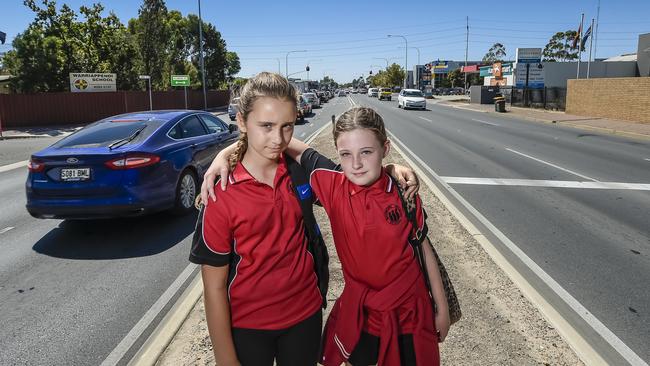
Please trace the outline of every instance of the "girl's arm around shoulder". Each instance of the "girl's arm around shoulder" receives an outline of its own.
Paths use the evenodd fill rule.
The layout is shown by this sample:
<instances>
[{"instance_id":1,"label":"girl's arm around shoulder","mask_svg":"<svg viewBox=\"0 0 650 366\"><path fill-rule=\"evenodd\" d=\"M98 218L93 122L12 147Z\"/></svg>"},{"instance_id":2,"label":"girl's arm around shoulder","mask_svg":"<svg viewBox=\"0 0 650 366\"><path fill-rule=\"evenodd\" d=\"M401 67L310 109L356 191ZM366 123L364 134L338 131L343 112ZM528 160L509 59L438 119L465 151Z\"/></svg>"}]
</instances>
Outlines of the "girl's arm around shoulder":
<instances>
[{"instance_id":1,"label":"girl's arm around shoulder","mask_svg":"<svg viewBox=\"0 0 650 366\"><path fill-rule=\"evenodd\" d=\"M227 281L229 266L215 267L207 265L203 265L201 269L204 288L204 300L206 317L216 363L225 366L240 366L236 353L232 336L230 314L230 306L228 301L227 288Z\"/></svg>"}]
</instances>

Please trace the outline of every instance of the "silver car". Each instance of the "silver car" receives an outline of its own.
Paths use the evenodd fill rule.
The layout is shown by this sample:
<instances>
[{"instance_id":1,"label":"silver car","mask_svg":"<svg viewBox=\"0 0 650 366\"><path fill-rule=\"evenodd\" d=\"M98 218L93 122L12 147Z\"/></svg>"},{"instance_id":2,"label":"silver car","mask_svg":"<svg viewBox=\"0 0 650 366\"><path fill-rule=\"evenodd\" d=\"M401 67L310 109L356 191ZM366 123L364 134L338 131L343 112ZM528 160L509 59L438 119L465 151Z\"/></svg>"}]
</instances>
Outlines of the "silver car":
<instances>
[{"instance_id":1,"label":"silver car","mask_svg":"<svg viewBox=\"0 0 650 366\"><path fill-rule=\"evenodd\" d=\"M319 108L320 106L320 101L318 97L315 93L307 92L309 93L304 93L302 94L303 98L305 98L306 101L311 104L312 108Z\"/></svg>"}]
</instances>

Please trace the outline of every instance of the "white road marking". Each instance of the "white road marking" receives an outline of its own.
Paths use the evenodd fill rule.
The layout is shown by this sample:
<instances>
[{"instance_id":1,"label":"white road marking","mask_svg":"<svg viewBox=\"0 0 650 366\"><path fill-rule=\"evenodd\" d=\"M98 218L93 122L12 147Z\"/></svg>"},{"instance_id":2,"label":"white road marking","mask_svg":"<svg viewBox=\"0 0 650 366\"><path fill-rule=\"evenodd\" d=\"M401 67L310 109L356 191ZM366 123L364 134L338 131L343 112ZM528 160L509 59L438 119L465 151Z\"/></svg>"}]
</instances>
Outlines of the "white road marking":
<instances>
[{"instance_id":1,"label":"white road marking","mask_svg":"<svg viewBox=\"0 0 650 366\"><path fill-rule=\"evenodd\" d=\"M648 364L642 359L588 310L540 267L484 216L449 185L423 161L420 157L416 155L390 131L387 131L396 145L394 146L407 152L462 205L477 219L495 235L502 243L532 271L558 296L597 333L619 353L624 358L632 365L642 365L647 366ZM462 216L464 221L470 222L458 209L454 208L457 213ZM432 190L437 191L437 187L433 185ZM428 180L426 176L422 178L425 182ZM575 331L569 324L569 330ZM476 235L482 235L479 231ZM557 312L554 307L550 307ZM545 299L540 298L540 301Z\"/></svg>"},{"instance_id":2,"label":"white road marking","mask_svg":"<svg viewBox=\"0 0 650 366\"><path fill-rule=\"evenodd\" d=\"M418 118L419 118L426 121L431 122L433 121L429 119L424 117L418 116Z\"/></svg>"},{"instance_id":3,"label":"white road marking","mask_svg":"<svg viewBox=\"0 0 650 366\"><path fill-rule=\"evenodd\" d=\"M494 126L501 126L498 124L494 123L481 120L477 119L470 119L473 121L489 125Z\"/></svg>"},{"instance_id":4,"label":"white road marking","mask_svg":"<svg viewBox=\"0 0 650 366\"><path fill-rule=\"evenodd\" d=\"M5 228L1 230L0 229L0 234L3 234L15 228L16 227L7 227Z\"/></svg>"},{"instance_id":5,"label":"white road marking","mask_svg":"<svg viewBox=\"0 0 650 366\"><path fill-rule=\"evenodd\" d=\"M0 172L4 172L19 168L26 168L29 161L21 161L23 162L18 162L2 166L0 166Z\"/></svg>"},{"instance_id":6,"label":"white road marking","mask_svg":"<svg viewBox=\"0 0 650 366\"><path fill-rule=\"evenodd\" d=\"M185 269L170 286L151 307L108 356L101 364L101 366L109 366L117 365L118 363L163 309L179 290L182 285L193 272L197 268L196 264L190 263Z\"/></svg>"},{"instance_id":7,"label":"white road marking","mask_svg":"<svg viewBox=\"0 0 650 366\"><path fill-rule=\"evenodd\" d=\"M531 156L514 150L509 148L505 149L514 153L528 158L547 165L551 166L555 168L583 178L586 179L596 182L598 182L599 181L595 179L581 174L570 170L540 159Z\"/></svg>"},{"instance_id":8,"label":"white road marking","mask_svg":"<svg viewBox=\"0 0 650 366\"><path fill-rule=\"evenodd\" d=\"M646 161L650 161L650 159L646 158L647 159L643 159Z\"/></svg>"},{"instance_id":9,"label":"white road marking","mask_svg":"<svg viewBox=\"0 0 650 366\"><path fill-rule=\"evenodd\" d=\"M548 180L509 179L499 178L485 178L457 177L443 176L441 177L446 183L453 184L482 185L507 186L540 187L559 188L603 189L636 190L646 191L650 190L650 184L638 183L606 182L592 182L570 181Z\"/></svg>"}]
</instances>

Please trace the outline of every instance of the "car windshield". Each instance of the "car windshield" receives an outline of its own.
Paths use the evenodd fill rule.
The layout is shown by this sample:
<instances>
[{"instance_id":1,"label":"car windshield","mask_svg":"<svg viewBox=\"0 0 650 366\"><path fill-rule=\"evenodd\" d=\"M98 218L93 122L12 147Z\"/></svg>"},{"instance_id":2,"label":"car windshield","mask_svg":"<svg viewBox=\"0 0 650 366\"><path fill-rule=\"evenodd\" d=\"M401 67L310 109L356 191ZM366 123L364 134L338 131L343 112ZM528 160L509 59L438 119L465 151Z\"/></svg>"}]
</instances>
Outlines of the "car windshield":
<instances>
[{"instance_id":1,"label":"car windshield","mask_svg":"<svg viewBox=\"0 0 650 366\"><path fill-rule=\"evenodd\" d=\"M423 97L423 93L419 91L405 91L404 94L404 96L411 97Z\"/></svg>"},{"instance_id":2,"label":"car windshield","mask_svg":"<svg viewBox=\"0 0 650 366\"><path fill-rule=\"evenodd\" d=\"M162 125L166 121L156 120L133 121L117 120L113 121L109 120L94 123L63 139L54 144L53 147L60 148L80 148L107 147L112 143L129 137L142 128L142 130L137 137L121 146L132 145L140 142L148 137Z\"/></svg>"}]
</instances>

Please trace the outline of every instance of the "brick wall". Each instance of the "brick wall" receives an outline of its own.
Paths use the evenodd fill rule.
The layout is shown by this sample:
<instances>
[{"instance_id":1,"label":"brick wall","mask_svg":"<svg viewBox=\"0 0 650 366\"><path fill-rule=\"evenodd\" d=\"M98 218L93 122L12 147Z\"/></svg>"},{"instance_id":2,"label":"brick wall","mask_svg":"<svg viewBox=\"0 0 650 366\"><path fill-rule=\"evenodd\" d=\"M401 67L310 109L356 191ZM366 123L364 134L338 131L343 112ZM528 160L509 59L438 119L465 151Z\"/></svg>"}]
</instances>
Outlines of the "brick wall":
<instances>
[{"instance_id":1,"label":"brick wall","mask_svg":"<svg viewBox=\"0 0 650 366\"><path fill-rule=\"evenodd\" d=\"M650 77L633 77L628 78L606 78L567 80L567 87L566 113L570 114L609 118L644 123L650 123Z\"/></svg>"}]
</instances>

